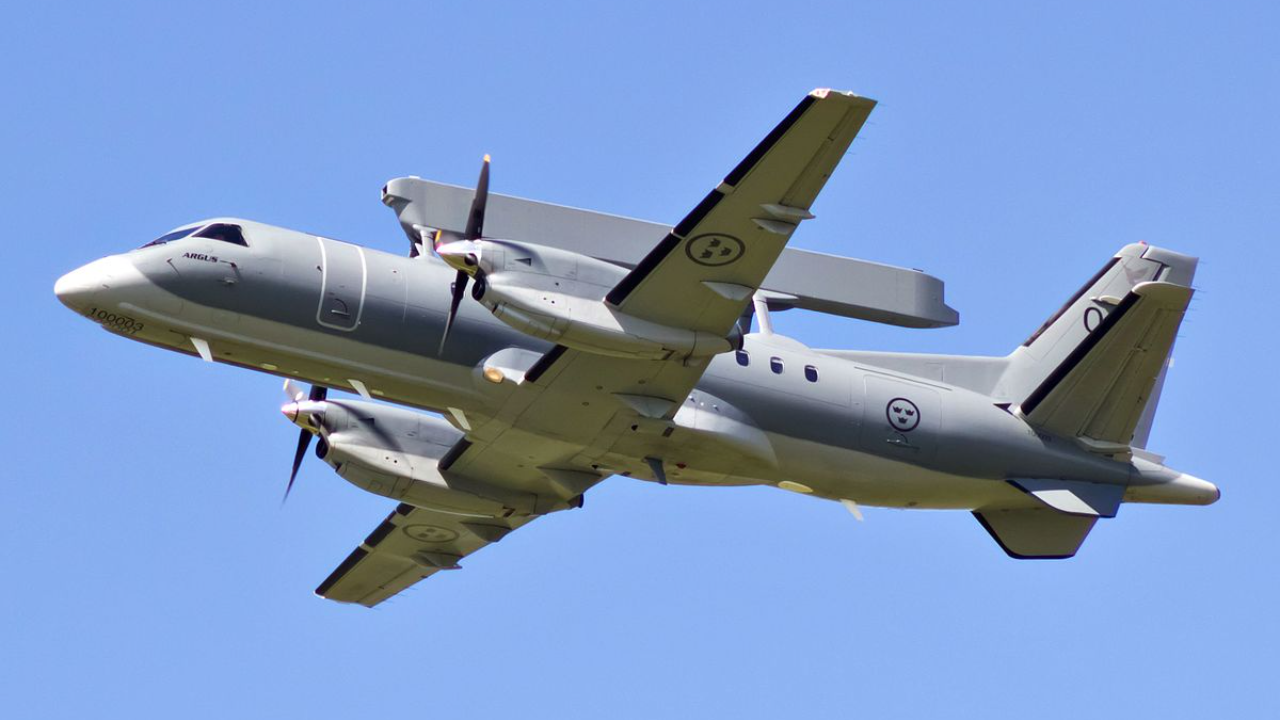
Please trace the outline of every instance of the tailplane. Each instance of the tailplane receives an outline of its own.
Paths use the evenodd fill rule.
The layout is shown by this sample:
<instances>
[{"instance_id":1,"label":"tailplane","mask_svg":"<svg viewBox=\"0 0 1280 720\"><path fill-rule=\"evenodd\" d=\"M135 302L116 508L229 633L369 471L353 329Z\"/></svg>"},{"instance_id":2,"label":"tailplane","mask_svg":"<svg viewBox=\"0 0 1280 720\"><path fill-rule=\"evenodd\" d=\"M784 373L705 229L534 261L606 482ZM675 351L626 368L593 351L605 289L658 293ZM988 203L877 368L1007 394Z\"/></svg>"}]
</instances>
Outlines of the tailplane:
<instances>
[{"instance_id":1,"label":"tailplane","mask_svg":"<svg viewBox=\"0 0 1280 720\"><path fill-rule=\"evenodd\" d=\"M1174 343L1191 296L1197 259L1140 243L1123 247L1022 345L1005 357L969 357L854 351L822 351L833 355L959 386L988 396L1038 429L1074 441L1086 450L1132 464L1135 480L1128 485L1092 483L1069 478L1005 478L1026 496L974 509L974 516L1011 557L1027 559L1067 558L1074 555L1098 519L1115 516L1122 501L1209 505L1220 497L1213 484L1164 467L1162 458L1144 450Z\"/></svg>"},{"instance_id":2,"label":"tailplane","mask_svg":"<svg viewBox=\"0 0 1280 720\"><path fill-rule=\"evenodd\" d=\"M1028 423L1063 437L1076 438L1087 447L1104 454L1126 454L1131 445L1144 447L1175 338L1192 294L1191 286L1197 259L1144 244L1132 244L1122 249L1054 315L1010 356L999 385Z\"/></svg>"}]
</instances>

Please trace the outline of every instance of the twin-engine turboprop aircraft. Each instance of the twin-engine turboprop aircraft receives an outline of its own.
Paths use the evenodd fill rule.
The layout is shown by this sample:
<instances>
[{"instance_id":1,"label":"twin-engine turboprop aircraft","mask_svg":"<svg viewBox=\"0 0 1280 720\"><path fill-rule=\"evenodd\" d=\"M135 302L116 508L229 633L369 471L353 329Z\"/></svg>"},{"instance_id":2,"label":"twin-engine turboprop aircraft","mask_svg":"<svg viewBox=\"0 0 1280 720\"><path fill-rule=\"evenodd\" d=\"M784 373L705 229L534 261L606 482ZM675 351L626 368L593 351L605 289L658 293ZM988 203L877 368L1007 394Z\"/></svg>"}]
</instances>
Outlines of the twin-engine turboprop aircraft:
<instances>
[{"instance_id":1,"label":"twin-engine turboprop aircraft","mask_svg":"<svg viewBox=\"0 0 1280 720\"><path fill-rule=\"evenodd\" d=\"M60 278L54 290L62 302L112 332L147 344L310 382L309 392L287 380L284 414L301 428L290 488L313 436L318 456L348 482L401 503L316 590L324 598L373 606L538 517L582 505L584 493L608 475L696 485L770 485L843 503L859 518L859 506L968 509L1008 554L1020 558L1072 557L1098 519L1114 517L1122 502L1210 505L1220 497L1215 485L1173 470L1144 448L1174 338L1192 293L1196 259L1147 245L1126 245L1034 334L1006 357L962 357L813 349L771 331L770 309L797 307L913 327L956 324L956 314L943 303L941 283L923 273L785 248L875 104L851 94L818 89L810 94L674 228L488 193L488 158L475 192L404 177L382 189L411 242L408 258L251 221L223 218L188 224L134 251L97 260ZM352 390L364 400L328 398L327 388ZM440 413L436 416L369 400L376 398Z\"/></svg>"}]
</instances>

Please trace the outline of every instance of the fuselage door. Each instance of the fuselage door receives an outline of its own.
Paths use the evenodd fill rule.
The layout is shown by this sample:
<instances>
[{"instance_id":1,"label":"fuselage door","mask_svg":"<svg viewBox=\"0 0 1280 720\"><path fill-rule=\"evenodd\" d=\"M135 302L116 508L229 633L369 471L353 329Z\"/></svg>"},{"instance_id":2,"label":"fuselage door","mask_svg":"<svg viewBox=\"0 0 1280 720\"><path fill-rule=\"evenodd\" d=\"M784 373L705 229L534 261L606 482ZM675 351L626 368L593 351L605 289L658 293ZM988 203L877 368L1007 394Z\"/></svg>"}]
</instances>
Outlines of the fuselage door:
<instances>
[{"instance_id":1,"label":"fuselage door","mask_svg":"<svg viewBox=\"0 0 1280 720\"><path fill-rule=\"evenodd\" d=\"M319 324L330 328L348 331L354 330L359 325L367 282L367 265L363 249L359 246L324 238L316 237L320 245L322 278L320 302L317 317Z\"/></svg>"}]
</instances>

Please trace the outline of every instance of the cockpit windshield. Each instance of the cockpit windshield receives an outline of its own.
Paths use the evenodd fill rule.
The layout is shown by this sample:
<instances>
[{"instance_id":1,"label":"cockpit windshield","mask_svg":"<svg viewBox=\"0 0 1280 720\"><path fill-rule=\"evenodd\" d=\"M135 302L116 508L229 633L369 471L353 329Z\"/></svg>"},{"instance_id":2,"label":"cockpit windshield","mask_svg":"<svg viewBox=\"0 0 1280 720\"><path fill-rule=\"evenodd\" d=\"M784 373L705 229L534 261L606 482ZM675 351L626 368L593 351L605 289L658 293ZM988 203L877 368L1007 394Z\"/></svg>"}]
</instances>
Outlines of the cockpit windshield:
<instances>
[{"instance_id":1,"label":"cockpit windshield","mask_svg":"<svg viewBox=\"0 0 1280 720\"><path fill-rule=\"evenodd\" d=\"M189 236L202 226L194 226L170 232L142 246L144 248L163 244Z\"/></svg>"},{"instance_id":2,"label":"cockpit windshield","mask_svg":"<svg viewBox=\"0 0 1280 720\"><path fill-rule=\"evenodd\" d=\"M199 238L213 239L243 246L247 246L241 226L228 223L213 223L204 226L198 225L170 232L142 246L144 248L163 244L192 236Z\"/></svg>"},{"instance_id":3,"label":"cockpit windshield","mask_svg":"<svg viewBox=\"0 0 1280 720\"><path fill-rule=\"evenodd\" d=\"M195 237L220 240L243 246L247 246L240 226L226 223L215 223L205 227L199 232L195 234Z\"/></svg>"}]
</instances>

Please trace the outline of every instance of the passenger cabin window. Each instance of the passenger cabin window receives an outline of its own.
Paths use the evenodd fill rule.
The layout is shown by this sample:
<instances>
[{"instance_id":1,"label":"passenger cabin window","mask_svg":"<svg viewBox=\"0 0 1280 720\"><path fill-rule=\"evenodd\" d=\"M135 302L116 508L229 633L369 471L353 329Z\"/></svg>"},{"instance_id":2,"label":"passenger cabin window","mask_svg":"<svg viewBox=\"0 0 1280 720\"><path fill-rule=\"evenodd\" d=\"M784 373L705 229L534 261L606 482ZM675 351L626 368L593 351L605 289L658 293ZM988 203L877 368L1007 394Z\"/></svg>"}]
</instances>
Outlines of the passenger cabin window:
<instances>
[{"instance_id":1,"label":"passenger cabin window","mask_svg":"<svg viewBox=\"0 0 1280 720\"><path fill-rule=\"evenodd\" d=\"M747 351L743 350L738 350L735 354L736 360L739 365L745 367L749 365L749 355Z\"/></svg>"},{"instance_id":2,"label":"passenger cabin window","mask_svg":"<svg viewBox=\"0 0 1280 720\"><path fill-rule=\"evenodd\" d=\"M219 240L242 246L247 246L240 226L226 223L215 223L207 226L199 232L194 237Z\"/></svg>"},{"instance_id":3,"label":"passenger cabin window","mask_svg":"<svg viewBox=\"0 0 1280 720\"><path fill-rule=\"evenodd\" d=\"M200 226L195 226L170 232L140 247L149 247L163 244L186 237L198 230Z\"/></svg>"},{"instance_id":4,"label":"passenger cabin window","mask_svg":"<svg viewBox=\"0 0 1280 720\"><path fill-rule=\"evenodd\" d=\"M817 382L818 378L818 372L816 367L812 365L806 365L804 371L805 378L810 382Z\"/></svg>"},{"instance_id":5,"label":"passenger cabin window","mask_svg":"<svg viewBox=\"0 0 1280 720\"><path fill-rule=\"evenodd\" d=\"M773 373L777 374L781 374L784 368L782 360L778 357L772 357L770 360L770 367Z\"/></svg>"}]
</instances>

